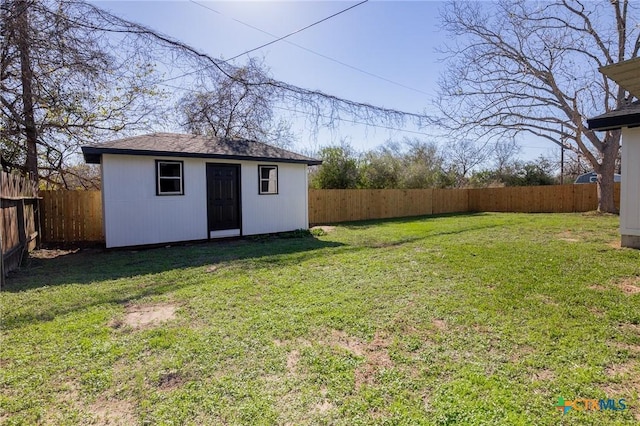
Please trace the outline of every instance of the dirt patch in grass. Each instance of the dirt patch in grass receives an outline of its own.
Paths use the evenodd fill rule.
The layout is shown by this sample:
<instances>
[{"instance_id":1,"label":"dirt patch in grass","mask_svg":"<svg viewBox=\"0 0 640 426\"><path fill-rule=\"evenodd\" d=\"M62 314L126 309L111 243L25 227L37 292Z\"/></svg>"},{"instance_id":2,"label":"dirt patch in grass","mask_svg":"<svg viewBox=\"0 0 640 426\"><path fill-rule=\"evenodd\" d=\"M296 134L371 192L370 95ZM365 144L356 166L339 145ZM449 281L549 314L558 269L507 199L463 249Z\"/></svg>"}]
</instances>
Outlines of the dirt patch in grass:
<instances>
[{"instance_id":1,"label":"dirt patch in grass","mask_svg":"<svg viewBox=\"0 0 640 426\"><path fill-rule=\"evenodd\" d=\"M632 295L640 293L640 277L631 277L624 280L618 283L617 282L617 287L621 289L625 294Z\"/></svg>"},{"instance_id":2,"label":"dirt patch in grass","mask_svg":"<svg viewBox=\"0 0 640 426\"><path fill-rule=\"evenodd\" d=\"M152 305L127 305L125 309L125 315L121 322L116 322L111 325L117 328L121 325L126 325L136 329L156 325L171 320L175 319L176 306L171 304L156 304Z\"/></svg>"},{"instance_id":3,"label":"dirt patch in grass","mask_svg":"<svg viewBox=\"0 0 640 426\"><path fill-rule=\"evenodd\" d=\"M352 353L357 356L366 358L364 362L358 366L355 372L355 386L358 390L363 384L374 384L376 375L379 371L393 367L393 363L390 358L387 349L390 343L388 338L377 332L369 344L357 338L353 337L342 331L334 330L330 335L327 344L340 347Z\"/></svg>"},{"instance_id":4,"label":"dirt patch in grass","mask_svg":"<svg viewBox=\"0 0 640 426\"><path fill-rule=\"evenodd\" d=\"M158 380L158 388L162 390L171 390L175 389L179 387L185 382L184 378L177 372L174 371L161 374Z\"/></svg>"},{"instance_id":5,"label":"dirt patch in grass","mask_svg":"<svg viewBox=\"0 0 640 426\"><path fill-rule=\"evenodd\" d=\"M536 370L532 375L532 381L550 381L555 379L555 373L551 370L544 368L545 369Z\"/></svg>"},{"instance_id":6,"label":"dirt patch in grass","mask_svg":"<svg viewBox=\"0 0 640 426\"><path fill-rule=\"evenodd\" d=\"M364 384L373 384L377 373L382 370L392 368L393 364L388 353L389 340L376 333L373 340L366 348L365 356L366 362L357 369L355 373L355 385L357 389Z\"/></svg>"},{"instance_id":7,"label":"dirt patch in grass","mask_svg":"<svg viewBox=\"0 0 640 426\"><path fill-rule=\"evenodd\" d=\"M445 330L448 328L446 323L444 320L440 319L434 319L433 318L432 323L437 330Z\"/></svg>"},{"instance_id":8,"label":"dirt patch in grass","mask_svg":"<svg viewBox=\"0 0 640 426\"><path fill-rule=\"evenodd\" d=\"M635 353L640 354L640 345L636 345L619 342L615 342L613 345L617 348L626 351Z\"/></svg>"},{"instance_id":9,"label":"dirt patch in grass","mask_svg":"<svg viewBox=\"0 0 640 426\"><path fill-rule=\"evenodd\" d=\"M607 291L608 289L607 287L600 285L592 285L588 287L589 289L599 291Z\"/></svg>"},{"instance_id":10,"label":"dirt patch in grass","mask_svg":"<svg viewBox=\"0 0 640 426\"><path fill-rule=\"evenodd\" d=\"M616 239L607 244L609 245L609 246L615 249L622 249L621 244L621 243L620 239Z\"/></svg>"},{"instance_id":11,"label":"dirt patch in grass","mask_svg":"<svg viewBox=\"0 0 640 426\"><path fill-rule=\"evenodd\" d=\"M315 405L313 409L314 412L322 414L334 408L334 405L329 401L325 399L321 402Z\"/></svg>"},{"instance_id":12,"label":"dirt patch in grass","mask_svg":"<svg viewBox=\"0 0 640 426\"><path fill-rule=\"evenodd\" d=\"M508 358L511 363L519 363L524 361L528 357L535 353L536 351L534 347L527 345L518 346L513 348L509 353Z\"/></svg>"},{"instance_id":13,"label":"dirt patch in grass","mask_svg":"<svg viewBox=\"0 0 640 426\"><path fill-rule=\"evenodd\" d=\"M310 229L311 231L318 230L319 230L327 234L332 232L335 231L335 226L315 226Z\"/></svg>"},{"instance_id":14,"label":"dirt patch in grass","mask_svg":"<svg viewBox=\"0 0 640 426\"><path fill-rule=\"evenodd\" d=\"M623 333L636 334L634 335L640 336L640 326L639 324L627 323L623 323L619 326L621 327Z\"/></svg>"},{"instance_id":15,"label":"dirt patch in grass","mask_svg":"<svg viewBox=\"0 0 640 426\"><path fill-rule=\"evenodd\" d=\"M579 242L580 240L576 238L561 237L558 239L567 242L573 242L571 243Z\"/></svg>"},{"instance_id":16,"label":"dirt patch in grass","mask_svg":"<svg viewBox=\"0 0 640 426\"><path fill-rule=\"evenodd\" d=\"M612 378L623 376L625 376L630 373L634 370L634 363L621 363L623 364L617 363L619 364L613 364L606 368L605 371L606 376Z\"/></svg>"},{"instance_id":17,"label":"dirt patch in grass","mask_svg":"<svg viewBox=\"0 0 640 426\"><path fill-rule=\"evenodd\" d=\"M300 359L300 354L299 350L295 349L288 353L286 362L287 370L290 374L295 374L296 372L297 366Z\"/></svg>"},{"instance_id":18,"label":"dirt patch in grass","mask_svg":"<svg viewBox=\"0 0 640 426\"><path fill-rule=\"evenodd\" d=\"M343 331L334 330L329 334L329 340L325 342L332 346L337 346L350 352L357 356L363 356L366 349L366 344L357 338L350 336Z\"/></svg>"},{"instance_id":19,"label":"dirt patch in grass","mask_svg":"<svg viewBox=\"0 0 640 426\"><path fill-rule=\"evenodd\" d=\"M627 396L628 397L634 393L640 393L640 378L632 371L629 375L630 379L624 380L620 383L616 382L605 383L602 388L605 393L609 398L621 397ZM640 409L637 413L640 414Z\"/></svg>"},{"instance_id":20,"label":"dirt patch in grass","mask_svg":"<svg viewBox=\"0 0 640 426\"><path fill-rule=\"evenodd\" d=\"M32 251L29 256L36 259L53 259L59 257L77 253L81 250L76 248L74 249L40 249Z\"/></svg>"},{"instance_id":21,"label":"dirt patch in grass","mask_svg":"<svg viewBox=\"0 0 640 426\"><path fill-rule=\"evenodd\" d=\"M121 426L137 424L138 420L133 405L129 401L123 400L116 400L100 399L90 406L91 413L97 418L95 424L100 425Z\"/></svg>"},{"instance_id":22,"label":"dirt patch in grass","mask_svg":"<svg viewBox=\"0 0 640 426\"><path fill-rule=\"evenodd\" d=\"M59 424L64 423L64 413L72 411L81 411L83 401L81 392L79 389L79 384L69 379L62 378L57 384L51 387L50 392L55 393L56 397L56 404L48 407L45 412L43 420L41 424ZM0 422L1 425L6 423Z\"/></svg>"},{"instance_id":23,"label":"dirt patch in grass","mask_svg":"<svg viewBox=\"0 0 640 426\"><path fill-rule=\"evenodd\" d=\"M580 240L579 236L574 234L571 231L567 230L557 234L557 238L562 241L575 243L573 242L579 242Z\"/></svg>"}]
</instances>

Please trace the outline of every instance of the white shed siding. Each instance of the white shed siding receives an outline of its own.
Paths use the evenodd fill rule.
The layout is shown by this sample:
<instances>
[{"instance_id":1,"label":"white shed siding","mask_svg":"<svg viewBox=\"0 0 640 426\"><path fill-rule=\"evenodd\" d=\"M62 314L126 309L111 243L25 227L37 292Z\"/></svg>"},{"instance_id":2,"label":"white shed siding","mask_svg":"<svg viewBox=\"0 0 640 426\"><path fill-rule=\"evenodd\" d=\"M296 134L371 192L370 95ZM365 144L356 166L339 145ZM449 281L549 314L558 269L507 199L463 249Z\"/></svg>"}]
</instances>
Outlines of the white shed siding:
<instances>
[{"instance_id":1,"label":"white shed siding","mask_svg":"<svg viewBox=\"0 0 640 426\"><path fill-rule=\"evenodd\" d=\"M640 236L640 167L638 167L638 162L640 158L640 128L624 128L622 131L623 136L622 153L621 205L620 218L620 231L622 235L627 235Z\"/></svg>"},{"instance_id":2,"label":"white shed siding","mask_svg":"<svg viewBox=\"0 0 640 426\"><path fill-rule=\"evenodd\" d=\"M307 199L307 166L303 164L280 163L270 162L242 162L242 231L244 235L250 235L277 232L281 232L308 228ZM258 165L278 165L278 194L266 195L259 195L258 176Z\"/></svg>"},{"instance_id":3,"label":"white shed siding","mask_svg":"<svg viewBox=\"0 0 640 426\"><path fill-rule=\"evenodd\" d=\"M106 246L111 247L150 244L201 239L207 238L206 186L204 168L200 159L161 158L165 160L178 160L184 162L184 195L168 196L156 196L156 165L154 157L103 154L102 158L104 219Z\"/></svg>"},{"instance_id":4,"label":"white shed siding","mask_svg":"<svg viewBox=\"0 0 640 426\"><path fill-rule=\"evenodd\" d=\"M102 159L104 226L107 247L129 246L204 239L208 237L206 186L206 163L241 164L241 201L242 235L250 235L288 231L308 228L307 165L301 164L224 160L192 158L174 158L103 154ZM184 165L184 196L156 196L156 163L157 159L182 161ZM278 195L259 195L258 165L278 165Z\"/></svg>"}]
</instances>

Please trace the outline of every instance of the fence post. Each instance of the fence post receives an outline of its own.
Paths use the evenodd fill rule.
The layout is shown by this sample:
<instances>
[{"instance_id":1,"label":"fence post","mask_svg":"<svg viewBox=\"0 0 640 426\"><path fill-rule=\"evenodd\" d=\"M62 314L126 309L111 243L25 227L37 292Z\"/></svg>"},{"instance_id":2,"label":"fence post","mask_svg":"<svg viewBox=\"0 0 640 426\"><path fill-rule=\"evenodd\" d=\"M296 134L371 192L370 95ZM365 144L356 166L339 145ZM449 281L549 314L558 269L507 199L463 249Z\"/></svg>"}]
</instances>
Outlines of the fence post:
<instances>
[{"instance_id":1,"label":"fence post","mask_svg":"<svg viewBox=\"0 0 640 426\"><path fill-rule=\"evenodd\" d=\"M1 167L0 168L0 289L4 287L5 283L4 253L3 249L4 245L3 243L4 237L4 212L2 208L2 199L4 184L3 179L4 181L5 177ZM0 161L2 158L0 155Z\"/></svg>"},{"instance_id":2,"label":"fence post","mask_svg":"<svg viewBox=\"0 0 640 426\"><path fill-rule=\"evenodd\" d=\"M35 199L34 208L34 221L35 231L37 232L36 239L36 244L35 248L38 249L41 247L42 239L42 228L40 218L40 199L39 194L35 194L39 197Z\"/></svg>"},{"instance_id":3,"label":"fence post","mask_svg":"<svg viewBox=\"0 0 640 426\"><path fill-rule=\"evenodd\" d=\"M4 287L5 283L4 259L3 246L3 234L4 236L3 227L3 221L2 216L4 215L0 214L0 289ZM0 213L1 213L1 209L0 208Z\"/></svg>"}]
</instances>

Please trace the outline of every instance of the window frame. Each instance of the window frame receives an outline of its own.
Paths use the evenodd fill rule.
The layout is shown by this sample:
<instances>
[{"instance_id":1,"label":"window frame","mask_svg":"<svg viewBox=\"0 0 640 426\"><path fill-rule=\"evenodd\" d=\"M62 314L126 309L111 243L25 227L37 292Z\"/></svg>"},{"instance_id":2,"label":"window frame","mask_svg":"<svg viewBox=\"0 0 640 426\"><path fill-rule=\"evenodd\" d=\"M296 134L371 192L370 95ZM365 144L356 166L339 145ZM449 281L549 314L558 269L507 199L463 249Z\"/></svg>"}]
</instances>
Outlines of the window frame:
<instances>
[{"instance_id":1,"label":"window frame","mask_svg":"<svg viewBox=\"0 0 640 426\"><path fill-rule=\"evenodd\" d=\"M270 165L264 164L266 165L258 165L258 195L279 195L279 174L278 165ZM262 183L271 181L275 181L275 192L262 192ZM275 179L263 178L262 173L263 168L275 169Z\"/></svg>"},{"instance_id":2,"label":"window frame","mask_svg":"<svg viewBox=\"0 0 640 426\"><path fill-rule=\"evenodd\" d=\"M156 180L156 196L181 196L185 194L184 187L184 162L179 160L155 160ZM179 179L180 185L180 191L166 192L161 191L161 184L160 186L161 179ZM178 177L170 176L161 176L160 171L161 164L178 164L180 167L180 174Z\"/></svg>"}]
</instances>

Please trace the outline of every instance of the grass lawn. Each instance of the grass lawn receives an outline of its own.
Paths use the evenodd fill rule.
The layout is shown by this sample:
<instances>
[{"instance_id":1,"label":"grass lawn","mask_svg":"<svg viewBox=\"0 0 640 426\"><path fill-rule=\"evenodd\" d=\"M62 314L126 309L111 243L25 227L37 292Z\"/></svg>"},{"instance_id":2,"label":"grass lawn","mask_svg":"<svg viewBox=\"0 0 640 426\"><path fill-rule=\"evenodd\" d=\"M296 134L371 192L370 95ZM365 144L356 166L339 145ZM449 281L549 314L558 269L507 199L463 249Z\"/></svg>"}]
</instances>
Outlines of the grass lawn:
<instances>
[{"instance_id":1,"label":"grass lawn","mask_svg":"<svg viewBox=\"0 0 640 426\"><path fill-rule=\"evenodd\" d=\"M300 233L286 237L205 243L145 250L87 251L51 258L32 258L26 268L10 277L8 286L0 295L2 322L0 357L0 422L4 424L293 424L574 425L638 425L640 419L640 251L619 248L618 217L576 214L475 214L345 224L316 237ZM565 415L555 407L559 400L594 399L624 399L625 410L569 410Z\"/></svg>"}]
</instances>

